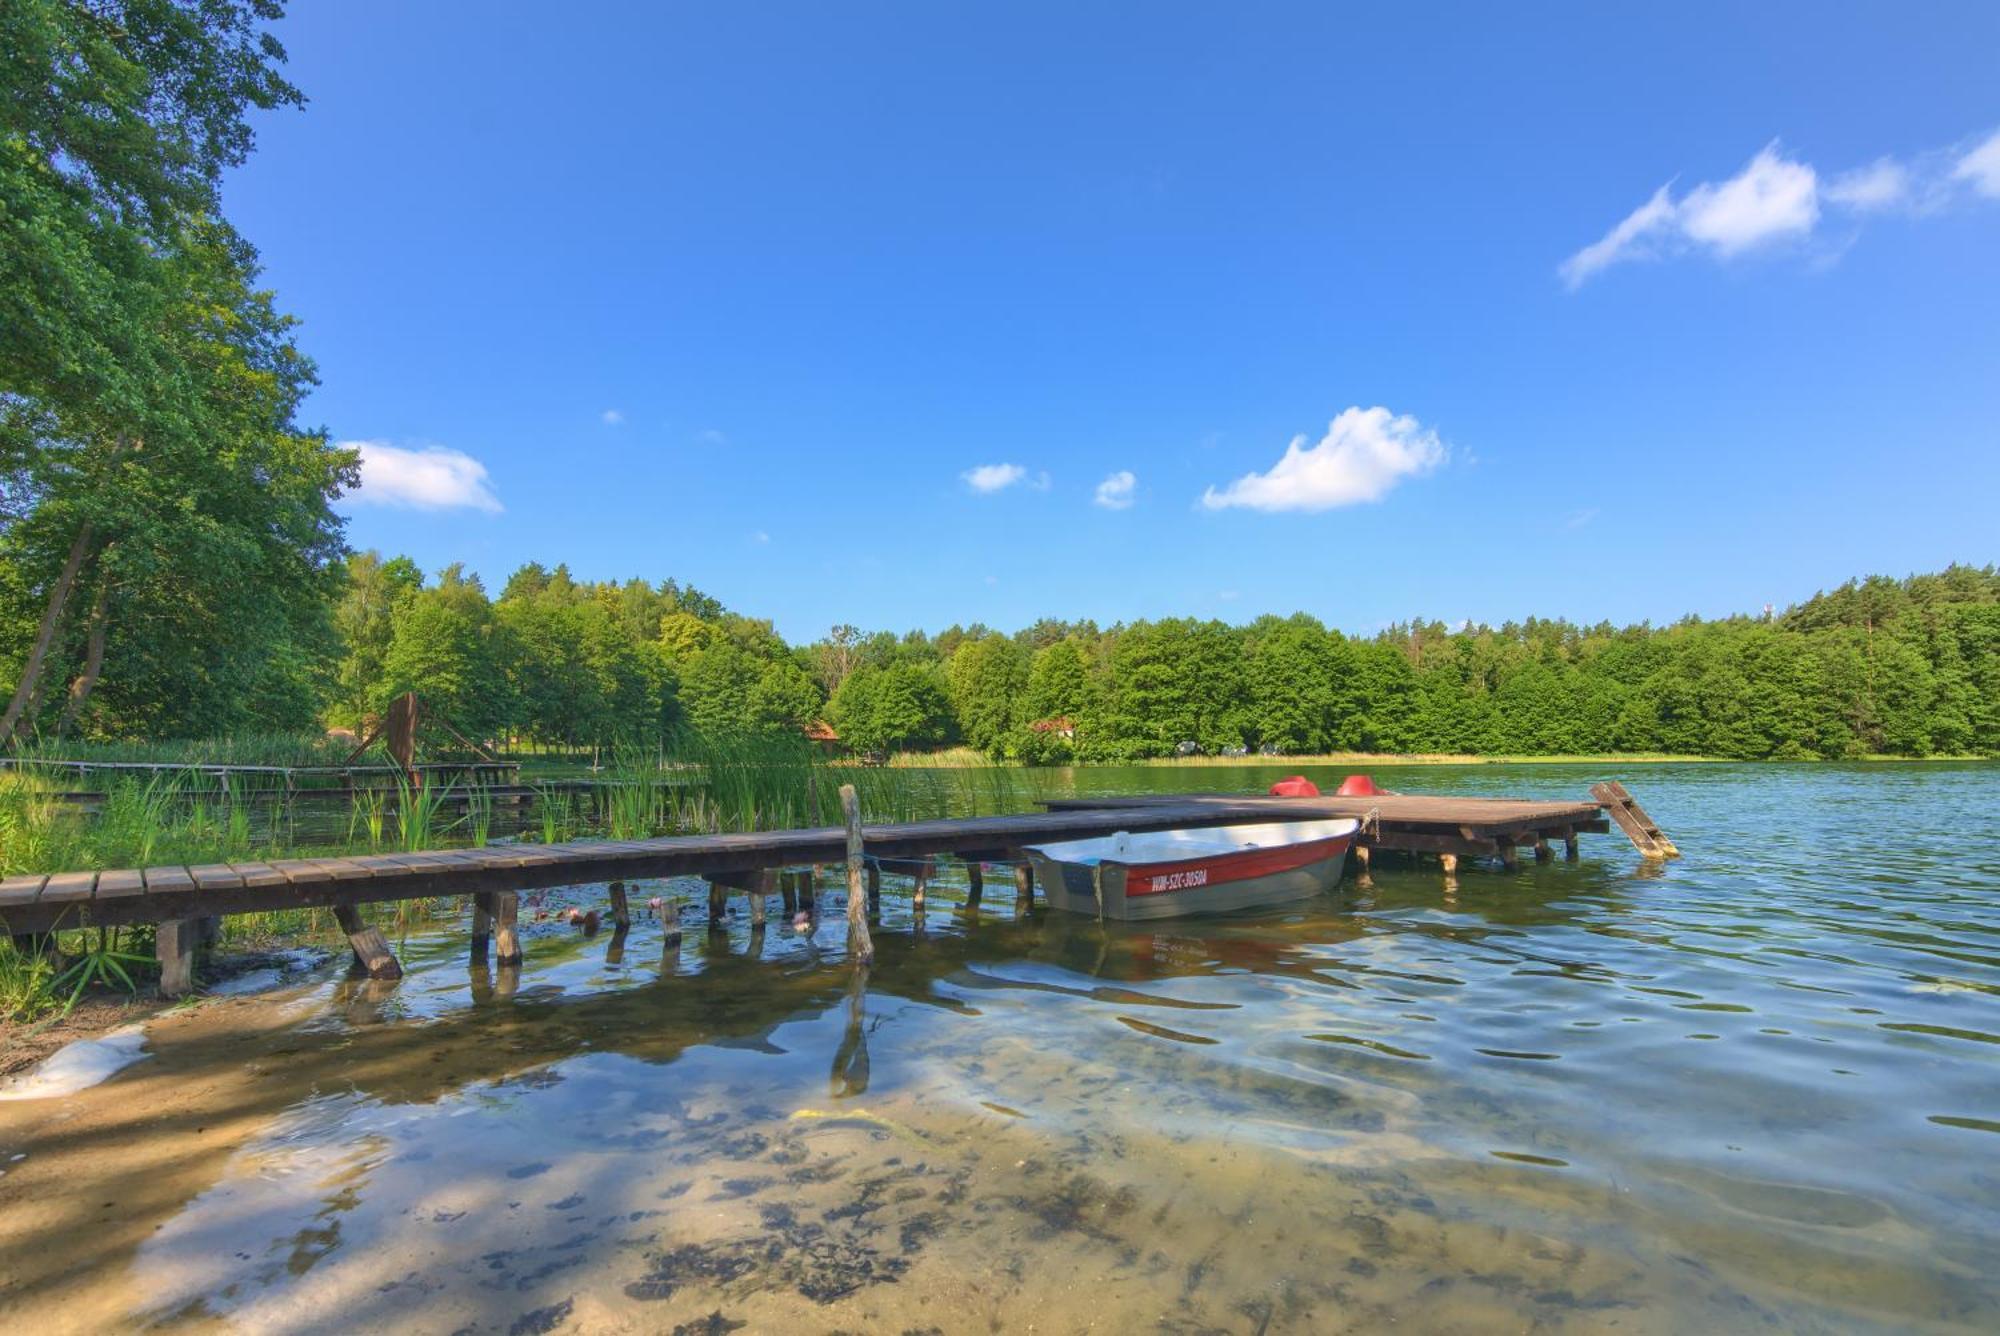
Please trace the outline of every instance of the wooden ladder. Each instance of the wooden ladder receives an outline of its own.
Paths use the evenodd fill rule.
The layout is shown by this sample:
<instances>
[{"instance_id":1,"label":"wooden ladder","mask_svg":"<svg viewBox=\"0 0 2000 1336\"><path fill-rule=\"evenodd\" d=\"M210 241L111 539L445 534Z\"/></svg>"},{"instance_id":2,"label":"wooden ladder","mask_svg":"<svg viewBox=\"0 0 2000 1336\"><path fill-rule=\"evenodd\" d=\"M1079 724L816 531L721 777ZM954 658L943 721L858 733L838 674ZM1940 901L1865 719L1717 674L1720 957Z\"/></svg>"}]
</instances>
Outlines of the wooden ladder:
<instances>
[{"instance_id":1,"label":"wooden ladder","mask_svg":"<svg viewBox=\"0 0 2000 1336\"><path fill-rule=\"evenodd\" d=\"M1605 781L1592 786L1590 795L1605 807L1609 815L1644 857L1660 859L1679 858L1680 851L1661 829L1636 802L1622 784L1616 781Z\"/></svg>"}]
</instances>

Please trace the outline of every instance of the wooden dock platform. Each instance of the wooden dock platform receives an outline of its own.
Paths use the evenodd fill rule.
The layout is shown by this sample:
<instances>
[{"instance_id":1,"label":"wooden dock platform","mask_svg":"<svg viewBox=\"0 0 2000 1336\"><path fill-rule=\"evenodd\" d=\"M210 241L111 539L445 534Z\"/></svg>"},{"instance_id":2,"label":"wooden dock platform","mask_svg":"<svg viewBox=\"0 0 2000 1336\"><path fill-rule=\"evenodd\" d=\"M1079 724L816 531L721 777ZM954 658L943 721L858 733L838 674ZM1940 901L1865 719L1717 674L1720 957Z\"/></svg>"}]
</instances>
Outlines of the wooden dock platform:
<instances>
[{"instance_id":1,"label":"wooden dock platform","mask_svg":"<svg viewBox=\"0 0 2000 1336\"><path fill-rule=\"evenodd\" d=\"M0 930L22 938L80 926L158 924L163 991L171 995L191 988L193 955L203 921L234 913L318 907L332 909L369 974L390 979L401 972L378 931L363 924L355 908L361 904L455 895L474 897L474 957L482 959L490 939L502 966L520 961L515 928L519 891L607 881L619 924L627 922L624 880L699 876L709 881L712 911L735 889L750 896L753 922L762 922L765 896L781 892L790 910L813 882L779 873L843 862L847 855L847 830L832 826L765 832L539 844L497 844L471 849L17 876L0 881ZM915 876L913 903L920 907L935 858L946 855L968 864L970 902L978 902L985 862L1012 862L1018 897L1033 897L1022 846L1103 834L1346 816L1366 822L1354 850L1363 874L1374 850L1439 856L1449 879L1460 857L1493 857L1512 868L1522 847L1545 861L1555 839L1575 858L1578 834L1609 830L1603 804L1595 800L1553 802L1395 795L1360 798L1281 798L1200 795L1053 800L1042 813L863 826L860 839L869 862L868 901L878 900L882 861L906 862Z\"/></svg>"},{"instance_id":2,"label":"wooden dock platform","mask_svg":"<svg viewBox=\"0 0 2000 1336\"><path fill-rule=\"evenodd\" d=\"M1349 817L1365 821L1356 850L1438 855L1453 872L1460 857L1490 857L1512 867L1525 847L1539 860L1550 857L1549 843L1560 840L1573 858L1580 833L1605 833L1611 827L1599 800L1552 801L1424 795L1384 794L1362 797L1246 797L1223 794L1181 794L1047 800L1043 805L1052 812L1107 811L1137 812L1165 806L1259 811L1268 820Z\"/></svg>"}]
</instances>

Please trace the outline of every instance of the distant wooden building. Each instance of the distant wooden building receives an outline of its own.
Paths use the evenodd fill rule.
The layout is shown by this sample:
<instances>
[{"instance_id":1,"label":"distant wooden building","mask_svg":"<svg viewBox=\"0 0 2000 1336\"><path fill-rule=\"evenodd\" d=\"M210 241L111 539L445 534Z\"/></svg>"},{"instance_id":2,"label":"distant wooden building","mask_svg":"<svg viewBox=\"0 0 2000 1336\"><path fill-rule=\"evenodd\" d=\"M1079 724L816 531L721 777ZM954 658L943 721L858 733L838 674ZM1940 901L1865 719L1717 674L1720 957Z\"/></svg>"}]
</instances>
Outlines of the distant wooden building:
<instances>
[{"instance_id":1,"label":"distant wooden building","mask_svg":"<svg viewBox=\"0 0 2000 1336\"><path fill-rule=\"evenodd\" d=\"M832 726L823 720L816 720L803 725L802 732L808 740L827 750L838 750L841 745L840 736Z\"/></svg>"},{"instance_id":2,"label":"distant wooden building","mask_svg":"<svg viewBox=\"0 0 2000 1336\"><path fill-rule=\"evenodd\" d=\"M1066 739L1073 740L1076 732L1074 722L1067 716L1059 716L1034 722L1029 725L1031 732L1046 734L1055 734Z\"/></svg>"}]
</instances>

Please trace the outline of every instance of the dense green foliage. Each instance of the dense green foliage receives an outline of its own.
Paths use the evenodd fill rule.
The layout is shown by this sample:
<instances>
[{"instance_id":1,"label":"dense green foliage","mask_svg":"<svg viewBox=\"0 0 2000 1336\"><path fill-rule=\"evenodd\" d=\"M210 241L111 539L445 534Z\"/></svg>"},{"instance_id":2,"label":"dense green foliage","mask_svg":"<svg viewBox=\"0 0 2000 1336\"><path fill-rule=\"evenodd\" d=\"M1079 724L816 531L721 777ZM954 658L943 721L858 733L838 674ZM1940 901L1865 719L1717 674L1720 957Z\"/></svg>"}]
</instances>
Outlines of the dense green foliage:
<instances>
[{"instance_id":1,"label":"dense green foliage","mask_svg":"<svg viewBox=\"0 0 2000 1336\"><path fill-rule=\"evenodd\" d=\"M1173 619L1112 626L1042 622L1011 637L980 627L869 636L844 626L814 645L790 648L770 628L677 583L579 584L562 568L522 567L496 601L454 567L426 583L408 560L353 556L348 591L336 619L349 641L331 717L357 723L401 690L416 689L462 727L489 737L559 745L654 745L683 723L706 737L793 737L814 720L829 721L851 751L876 753L966 744L995 757L1047 763L1249 751L1288 754L1364 751L1522 755L1631 752L1779 759L2000 752L2000 573L1958 566L1937 575L1851 583L1778 616L1617 628L1541 620L1452 630L1439 623L1395 625L1370 638L1348 637L1303 614L1245 624Z\"/></svg>"},{"instance_id":2,"label":"dense green foliage","mask_svg":"<svg viewBox=\"0 0 2000 1336\"><path fill-rule=\"evenodd\" d=\"M12 0L0 10L0 679L7 687L0 739L58 735L151 736L310 725L324 693L317 675L338 653L328 611L342 584L343 543L329 501L354 479L354 459L294 420L315 375L269 295L257 289L255 252L218 216L218 179L249 150L248 110L298 103L300 95L276 73L283 52L260 29L279 9L269 0Z\"/></svg>"}]
</instances>

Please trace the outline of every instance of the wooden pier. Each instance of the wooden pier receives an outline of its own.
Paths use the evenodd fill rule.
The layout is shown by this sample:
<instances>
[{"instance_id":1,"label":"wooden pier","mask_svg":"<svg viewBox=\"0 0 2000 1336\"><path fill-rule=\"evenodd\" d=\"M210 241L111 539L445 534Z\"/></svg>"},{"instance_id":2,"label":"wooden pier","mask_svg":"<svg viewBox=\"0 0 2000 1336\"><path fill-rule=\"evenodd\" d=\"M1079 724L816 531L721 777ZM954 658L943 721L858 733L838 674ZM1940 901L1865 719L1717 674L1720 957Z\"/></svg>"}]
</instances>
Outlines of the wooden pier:
<instances>
[{"instance_id":1,"label":"wooden pier","mask_svg":"<svg viewBox=\"0 0 2000 1336\"><path fill-rule=\"evenodd\" d=\"M460 895L474 897L474 957L491 947L501 966L518 963L518 892L597 882L613 883L614 924L630 923L622 882L644 878L701 877L709 882L711 911L719 910L732 890L748 895L753 920L762 920L766 895L783 893L789 911L814 880L778 874L849 860L848 831L843 827L550 844L499 844L470 849L16 876L0 882L0 930L22 937L82 926L158 924L163 993L190 991L194 948L204 936L203 923L226 914L315 907L332 909L367 974L395 978L401 970L379 932L361 920L360 904ZM1012 863L1017 897L1031 900L1034 882L1020 851L1026 845L1114 833L1350 816L1365 822L1354 849L1362 874L1376 851L1438 856L1449 879L1463 857L1491 857L1512 869L1524 848L1545 862L1557 841L1575 858L1579 834L1609 830L1604 804L1594 799L1555 802L1393 795L1358 798L1274 798L1205 795L1054 800L1043 813L866 826L860 829L870 907L878 900L883 861L903 862L915 875L914 905L920 906L938 856L956 858L969 868L969 903L978 903L985 863Z\"/></svg>"}]
</instances>

